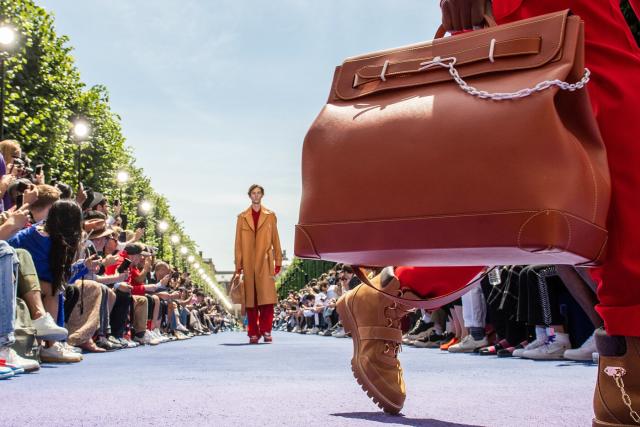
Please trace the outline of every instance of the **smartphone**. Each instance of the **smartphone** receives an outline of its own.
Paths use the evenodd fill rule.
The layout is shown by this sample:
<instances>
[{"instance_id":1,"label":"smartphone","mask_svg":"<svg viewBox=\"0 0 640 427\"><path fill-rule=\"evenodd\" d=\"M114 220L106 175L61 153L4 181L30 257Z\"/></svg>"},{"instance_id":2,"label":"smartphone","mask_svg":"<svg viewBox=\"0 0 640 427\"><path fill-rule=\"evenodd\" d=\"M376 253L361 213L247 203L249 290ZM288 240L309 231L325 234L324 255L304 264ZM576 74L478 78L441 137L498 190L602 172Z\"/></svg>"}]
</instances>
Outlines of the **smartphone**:
<instances>
[{"instance_id":1,"label":"smartphone","mask_svg":"<svg viewBox=\"0 0 640 427\"><path fill-rule=\"evenodd\" d=\"M120 201L119 199L115 199L113 202L113 206L118 206L120 205Z\"/></svg>"},{"instance_id":2,"label":"smartphone","mask_svg":"<svg viewBox=\"0 0 640 427\"><path fill-rule=\"evenodd\" d=\"M34 175L38 175L42 174L43 170L44 164L39 164L37 165L36 165L34 173L36 174Z\"/></svg>"},{"instance_id":3,"label":"smartphone","mask_svg":"<svg viewBox=\"0 0 640 427\"><path fill-rule=\"evenodd\" d=\"M18 209L22 207L24 199L23 193L19 193L16 197L16 208Z\"/></svg>"},{"instance_id":4,"label":"smartphone","mask_svg":"<svg viewBox=\"0 0 640 427\"><path fill-rule=\"evenodd\" d=\"M142 228L143 229L147 228L147 222L146 218L141 218L138 222L136 226L136 229Z\"/></svg>"},{"instance_id":5,"label":"smartphone","mask_svg":"<svg viewBox=\"0 0 640 427\"><path fill-rule=\"evenodd\" d=\"M97 254L97 252L94 246L93 245L89 245L88 247L87 245L87 252L89 256L92 256Z\"/></svg>"},{"instance_id":6,"label":"smartphone","mask_svg":"<svg viewBox=\"0 0 640 427\"><path fill-rule=\"evenodd\" d=\"M131 264L131 260L127 258L125 258L123 262L117 269L118 273L122 274L123 273L129 268Z\"/></svg>"},{"instance_id":7,"label":"smartphone","mask_svg":"<svg viewBox=\"0 0 640 427\"><path fill-rule=\"evenodd\" d=\"M172 279L178 279L180 277L180 273L178 272L173 272L171 276Z\"/></svg>"},{"instance_id":8,"label":"smartphone","mask_svg":"<svg viewBox=\"0 0 640 427\"><path fill-rule=\"evenodd\" d=\"M121 231L123 232L120 232L118 239L119 242L126 242L127 240L126 232L125 231Z\"/></svg>"}]
</instances>

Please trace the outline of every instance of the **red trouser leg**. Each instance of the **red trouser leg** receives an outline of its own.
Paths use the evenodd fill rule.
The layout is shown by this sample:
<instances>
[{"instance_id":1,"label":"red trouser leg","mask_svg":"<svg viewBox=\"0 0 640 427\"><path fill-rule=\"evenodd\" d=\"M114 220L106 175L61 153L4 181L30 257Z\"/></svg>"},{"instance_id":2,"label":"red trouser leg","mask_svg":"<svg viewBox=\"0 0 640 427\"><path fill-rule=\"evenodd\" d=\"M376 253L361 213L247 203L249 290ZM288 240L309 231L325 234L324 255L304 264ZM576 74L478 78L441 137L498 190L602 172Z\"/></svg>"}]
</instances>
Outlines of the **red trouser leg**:
<instances>
[{"instance_id":1,"label":"red trouser leg","mask_svg":"<svg viewBox=\"0 0 640 427\"><path fill-rule=\"evenodd\" d=\"M249 337L254 336L260 336L258 322L258 307L252 308L246 308L246 312L248 323L247 332Z\"/></svg>"},{"instance_id":2,"label":"red trouser leg","mask_svg":"<svg viewBox=\"0 0 640 427\"><path fill-rule=\"evenodd\" d=\"M271 333L273 321L274 313L274 305L269 304L267 305L261 305L257 308L259 308L259 325L260 335L264 335L266 333Z\"/></svg>"},{"instance_id":3,"label":"red trouser leg","mask_svg":"<svg viewBox=\"0 0 640 427\"><path fill-rule=\"evenodd\" d=\"M585 21L585 52L586 66L593 72L588 88L593 108L607 151L612 183L612 197L608 222L609 235L607 256L603 268L602 282L598 289L599 306L595 307L603 318L607 332L613 335L640 336L640 52L619 9L618 0L494 0L494 11L498 22L509 22L568 8Z\"/></svg>"}]
</instances>

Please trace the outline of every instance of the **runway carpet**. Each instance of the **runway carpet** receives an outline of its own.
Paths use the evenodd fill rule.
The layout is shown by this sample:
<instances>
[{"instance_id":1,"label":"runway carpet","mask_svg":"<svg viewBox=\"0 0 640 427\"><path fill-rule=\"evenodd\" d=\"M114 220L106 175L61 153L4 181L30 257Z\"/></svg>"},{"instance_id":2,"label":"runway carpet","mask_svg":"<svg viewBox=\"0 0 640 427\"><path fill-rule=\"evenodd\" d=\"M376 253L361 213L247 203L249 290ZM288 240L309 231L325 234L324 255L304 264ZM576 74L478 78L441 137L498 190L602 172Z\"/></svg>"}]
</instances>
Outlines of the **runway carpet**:
<instances>
[{"instance_id":1,"label":"runway carpet","mask_svg":"<svg viewBox=\"0 0 640 427\"><path fill-rule=\"evenodd\" d=\"M37 373L0 381L1 426L74 426L78 425L163 426L373 426L385 424L397 426L588 426L591 421L591 401L596 371L596 366L565 362L540 362L446 353L434 350L405 347L400 357L404 368L408 397L401 417L383 415L357 385L350 372L351 340L283 333L274 333L274 345L248 346L244 334L227 332L158 346L132 349L105 354L86 355L84 361L75 365L46 365Z\"/></svg>"}]
</instances>

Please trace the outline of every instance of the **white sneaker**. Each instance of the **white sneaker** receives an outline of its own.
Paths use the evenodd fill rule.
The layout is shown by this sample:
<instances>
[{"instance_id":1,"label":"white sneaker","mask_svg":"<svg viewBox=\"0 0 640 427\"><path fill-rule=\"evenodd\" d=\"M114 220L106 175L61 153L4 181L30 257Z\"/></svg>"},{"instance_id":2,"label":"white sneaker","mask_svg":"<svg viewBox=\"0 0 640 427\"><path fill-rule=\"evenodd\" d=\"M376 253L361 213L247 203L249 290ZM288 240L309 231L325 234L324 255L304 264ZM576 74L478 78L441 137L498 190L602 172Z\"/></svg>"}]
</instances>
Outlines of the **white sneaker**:
<instances>
[{"instance_id":1,"label":"white sneaker","mask_svg":"<svg viewBox=\"0 0 640 427\"><path fill-rule=\"evenodd\" d=\"M549 340L543 345L531 350L526 350L521 357L528 359L537 360L561 360L566 350L571 348L568 334L564 333L556 333L553 339L553 341Z\"/></svg>"},{"instance_id":2,"label":"white sneaker","mask_svg":"<svg viewBox=\"0 0 640 427\"><path fill-rule=\"evenodd\" d=\"M127 344L127 346L131 348L135 348L139 346L140 344L134 340L131 340L124 338L124 340Z\"/></svg>"},{"instance_id":3,"label":"white sneaker","mask_svg":"<svg viewBox=\"0 0 640 427\"><path fill-rule=\"evenodd\" d=\"M75 353L65 351L63 346L59 342L55 342L51 347L41 347L40 352L40 357L43 363L76 363L82 361L82 355Z\"/></svg>"},{"instance_id":4,"label":"white sneaker","mask_svg":"<svg viewBox=\"0 0 640 427\"><path fill-rule=\"evenodd\" d=\"M69 344L66 341L61 343L62 346L65 351L68 352L80 354L82 354L83 350L81 348L73 346Z\"/></svg>"},{"instance_id":5,"label":"white sneaker","mask_svg":"<svg viewBox=\"0 0 640 427\"><path fill-rule=\"evenodd\" d=\"M343 327L341 327L333 333L332 336L336 338L343 338L347 337L346 332Z\"/></svg>"},{"instance_id":6,"label":"white sneaker","mask_svg":"<svg viewBox=\"0 0 640 427\"><path fill-rule=\"evenodd\" d=\"M68 331L65 328L58 326L50 314L46 312L46 314L38 319L32 321L33 326L36 330L36 336L41 339L51 341L60 341L66 339L68 335Z\"/></svg>"},{"instance_id":7,"label":"white sneaker","mask_svg":"<svg viewBox=\"0 0 640 427\"><path fill-rule=\"evenodd\" d=\"M291 331L294 333L299 333L303 330L298 326L297 326Z\"/></svg>"},{"instance_id":8,"label":"white sneaker","mask_svg":"<svg viewBox=\"0 0 640 427\"><path fill-rule=\"evenodd\" d=\"M593 353L597 353L595 342L595 338L593 334L578 348L566 350L563 357L568 360L581 361L593 361Z\"/></svg>"},{"instance_id":9,"label":"white sneaker","mask_svg":"<svg viewBox=\"0 0 640 427\"><path fill-rule=\"evenodd\" d=\"M23 368L25 372L30 372L38 370L40 366L38 362L34 360L23 358L16 353L11 347L5 347L0 350L0 359L4 359L7 364L14 365Z\"/></svg>"},{"instance_id":10,"label":"white sneaker","mask_svg":"<svg viewBox=\"0 0 640 427\"><path fill-rule=\"evenodd\" d=\"M145 336L145 340L148 340L147 344L151 345L153 346L158 345L162 342L161 341L153 332L154 331L146 331Z\"/></svg>"},{"instance_id":11,"label":"white sneaker","mask_svg":"<svg viewBox=\"0 0 640 427\"><path fill-rule=\"evenodd\" d=\"M314 326L309 333L310 334L318 334L319 330L319 328Z\"/></svg>"},{"instance_id":12,"label":"white sneaker","mask_svg":"<svg viewBox=\"0 0 640 427\"><path fill-rule=\"evenodd\" d=\"M472 335L469 334L462 339L462 341L448 348L448 351L452 353L472 353L476 348L484 347L489 345L488 340L486 336L479 340L475 340Z\"/></svg>"},{"instance_id":13,"label":"white sneaker","mask_svg":"<svg viewBox=\"0 0 640 427\"><path fill-rule=\"evenodd\" d=\"M528 344L522 349L518 349L514 350L513 355L515 357L523 357L524 352L529 350L533 350L545 344L546 340L546 335L545 335L543 340L542 337L541 337Z\"/></svg>"}]
</instances>

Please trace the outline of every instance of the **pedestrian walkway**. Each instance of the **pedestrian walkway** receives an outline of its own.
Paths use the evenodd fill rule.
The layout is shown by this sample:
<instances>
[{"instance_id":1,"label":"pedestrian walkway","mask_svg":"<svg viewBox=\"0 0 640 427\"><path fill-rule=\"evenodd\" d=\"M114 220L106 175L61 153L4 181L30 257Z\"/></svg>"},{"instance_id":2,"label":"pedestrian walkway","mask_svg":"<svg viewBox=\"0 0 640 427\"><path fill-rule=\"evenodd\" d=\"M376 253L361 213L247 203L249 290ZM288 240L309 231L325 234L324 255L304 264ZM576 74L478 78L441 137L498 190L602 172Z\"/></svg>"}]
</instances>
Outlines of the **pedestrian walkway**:
<instances>
[{"instance_id":1,"label":"pedestrian walkway","mask_svg":"<svg viewBox=\"0 0 640 427\"><path fill-rule=\"evenodd\" d=\"M349 366L352 340L274 332L274 345L248 346L245 334L228 332L159 346L132 349L105 354L87 355L82 363L73 366L45 365L40 372L0 383L0 404L3 426L96 426L109 425L132 426L160 425L177 426L373 426L385 424L397 426L550 426L554 425L585 426L591 423L591 402L596 366L561 362L540 362L443 353L438 350L405 348L400 355L409 392L402 418L381 414L353 380Z\"/></svg>"}]
</instances>

